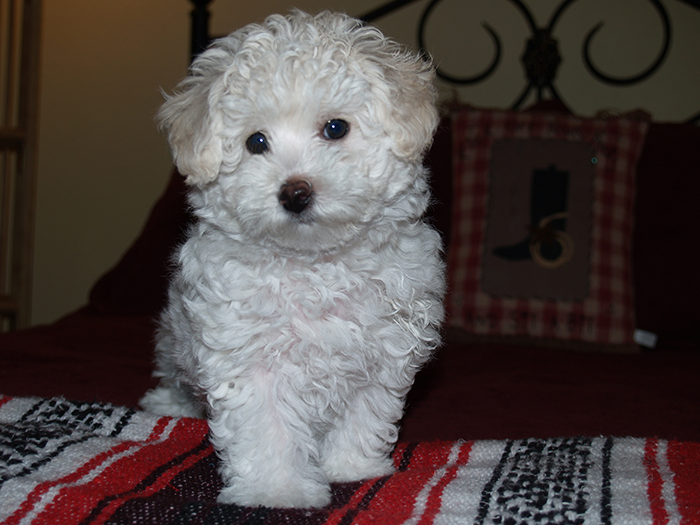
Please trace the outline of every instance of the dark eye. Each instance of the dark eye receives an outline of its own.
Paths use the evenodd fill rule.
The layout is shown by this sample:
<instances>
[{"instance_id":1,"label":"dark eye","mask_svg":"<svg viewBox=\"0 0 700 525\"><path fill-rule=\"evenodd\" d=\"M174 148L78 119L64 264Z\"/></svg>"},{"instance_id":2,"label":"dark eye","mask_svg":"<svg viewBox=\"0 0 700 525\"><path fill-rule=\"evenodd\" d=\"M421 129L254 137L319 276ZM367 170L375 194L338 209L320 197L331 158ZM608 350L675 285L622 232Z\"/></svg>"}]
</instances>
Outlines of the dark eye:
<instances>
[{"instance_id":1,"label":"dark eye","mask_svg":"<svg viewBox=\"0 0 700 525\"><path fill-rule=\"evenodd\" d=\"M256 132L249 137L246 141L246 146L248 150L251 154L257 155L265 153L269 149L269 145L267 139L264 134L260 132Z\"/></svg>"},{"instance_id":2,"label":"dark eye","mask_svg":"<svg viewBox=\"0 0 700 525\"><path fill-rule=\"evenodd\" d=\"M333 140L337 140L342 138L347 135L349 129L349 125L346 121L339 119L332 119L325 124L323 131L323 136L328 139Z\"/></svg>"}]
</instances>

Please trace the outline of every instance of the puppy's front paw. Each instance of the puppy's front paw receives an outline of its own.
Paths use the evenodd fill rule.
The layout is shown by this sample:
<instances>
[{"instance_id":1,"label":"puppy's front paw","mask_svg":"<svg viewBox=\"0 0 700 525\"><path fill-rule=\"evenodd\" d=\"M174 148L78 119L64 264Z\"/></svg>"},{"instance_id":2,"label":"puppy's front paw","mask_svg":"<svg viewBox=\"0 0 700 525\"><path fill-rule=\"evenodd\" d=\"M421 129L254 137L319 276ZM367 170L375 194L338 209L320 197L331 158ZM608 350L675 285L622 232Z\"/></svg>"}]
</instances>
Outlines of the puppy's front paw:
<instances>
[{"instance_id":1,"label":"puppy's front paw","mask_svg":"<svg viewBox=\"0 0 700 525\"><path fill-rule=\"evenodd\" d=\"M346 454L340 454L327 458L322 465L323 472L331 482L345 482L382 477L393 474L395 471L392 461L388 458L368 458L360 456L353 456Z\"/></svg>"},{"instance_id":2,"label":"puppy's front paw","mask_svg":"<svg viewBox=\"0 0 700 525\"><path fill-rule=\"evenodd\" d=\"M331 499L330 486L326 484L315 483L311 482L303 483L290 482L283 487L274 487L268 486L258 489L251 486L233 486L222 489L217 498L217 503L230 504L236 504L241 506L252 507L261 506L275 508L317 508L324 507L330 503Z\"/></svg>"}]
</instances>

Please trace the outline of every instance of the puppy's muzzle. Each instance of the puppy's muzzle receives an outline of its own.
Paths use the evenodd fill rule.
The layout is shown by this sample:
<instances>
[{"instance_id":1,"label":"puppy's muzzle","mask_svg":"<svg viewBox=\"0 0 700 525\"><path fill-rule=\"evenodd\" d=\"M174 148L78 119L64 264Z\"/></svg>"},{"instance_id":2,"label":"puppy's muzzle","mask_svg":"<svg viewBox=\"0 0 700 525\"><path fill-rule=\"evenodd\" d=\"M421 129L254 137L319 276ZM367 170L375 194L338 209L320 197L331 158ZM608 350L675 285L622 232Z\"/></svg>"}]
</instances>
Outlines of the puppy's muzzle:
<instances>
[{"instance_id":1,"label":"puppy's muzzle","mask_svg":"<svg viewBox=\"0 0 700 525\"><path fill-rule=\"evenodd\" d=\"M313 192L311 184L308 181L299 179L292 179L282 185L279 197L279 201L285 209L293 213L299 214L305 210L313 200Z\"/></svg>"}]
</instances>

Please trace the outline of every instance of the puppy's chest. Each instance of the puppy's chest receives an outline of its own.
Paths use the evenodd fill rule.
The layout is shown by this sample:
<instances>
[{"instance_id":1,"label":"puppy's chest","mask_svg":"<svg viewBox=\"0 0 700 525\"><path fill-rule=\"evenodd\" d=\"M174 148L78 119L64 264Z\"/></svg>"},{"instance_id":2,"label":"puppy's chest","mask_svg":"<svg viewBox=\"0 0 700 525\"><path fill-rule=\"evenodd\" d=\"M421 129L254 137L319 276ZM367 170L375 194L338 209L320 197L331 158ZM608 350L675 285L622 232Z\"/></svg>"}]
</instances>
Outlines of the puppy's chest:
<instances>
[{"instance_id":1,"label":"puppy's chest","mask_svg":"<svg viewBox=\"0 0 700 525\"><path fill-rule=\"evenodd\" d=\"M309 325L331 321L343 320L362 323L368 315L374 317L383 313L386 309L382 283L361 272L354 272L345 267L338 267L331 265L307 268L291 266L273 267L256 275L243 276L241 286L249 292L234 301L234 307L241 316L253 315L268 319L274 324L303 322Z\"/></svg>"}]
</instances>

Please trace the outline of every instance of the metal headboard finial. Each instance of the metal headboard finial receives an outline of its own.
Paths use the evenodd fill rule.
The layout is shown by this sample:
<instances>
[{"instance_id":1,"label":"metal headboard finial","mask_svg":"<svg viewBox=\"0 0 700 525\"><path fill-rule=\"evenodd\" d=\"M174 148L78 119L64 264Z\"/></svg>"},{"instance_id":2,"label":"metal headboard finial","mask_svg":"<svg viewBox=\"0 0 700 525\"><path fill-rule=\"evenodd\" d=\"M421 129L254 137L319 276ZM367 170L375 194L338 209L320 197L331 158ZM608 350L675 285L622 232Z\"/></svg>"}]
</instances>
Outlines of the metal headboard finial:
<instances>
[{"instance_id":1,"label":"metal headboard finial","mask_svg":"<svg viewBox=\"0 0 700 525\"><path fill-rule=\"evenodd\" d=\"M204 50L208 46L210 41L209 30L209 21L210 15L208 6L213 0L190 0L194 6L191 12L191 39L190 60L192 60Z\"/></svg>"}]
</instances>

